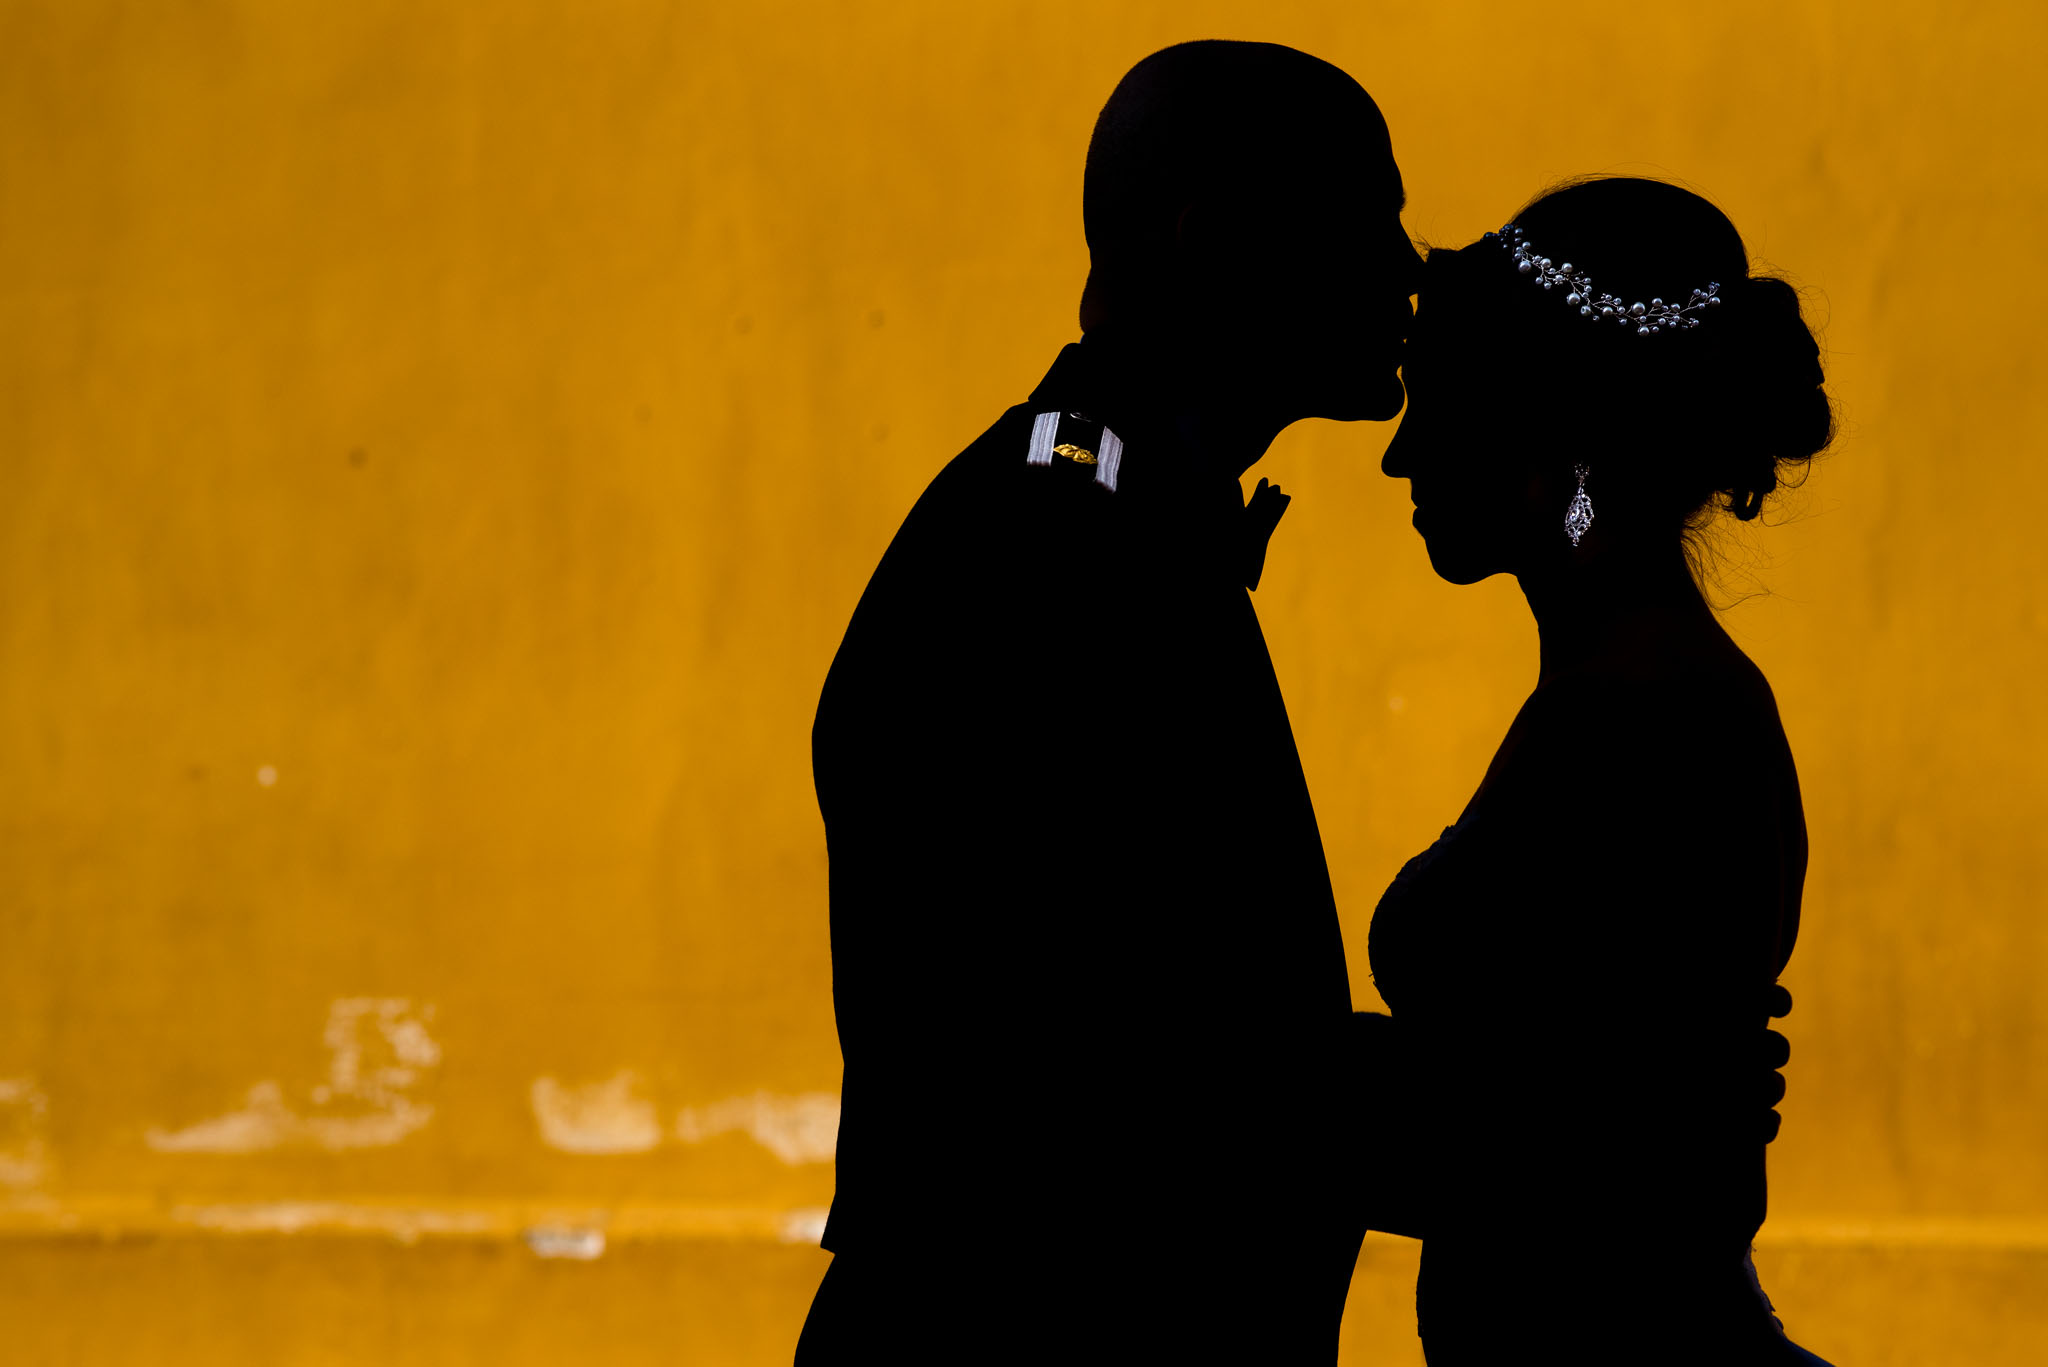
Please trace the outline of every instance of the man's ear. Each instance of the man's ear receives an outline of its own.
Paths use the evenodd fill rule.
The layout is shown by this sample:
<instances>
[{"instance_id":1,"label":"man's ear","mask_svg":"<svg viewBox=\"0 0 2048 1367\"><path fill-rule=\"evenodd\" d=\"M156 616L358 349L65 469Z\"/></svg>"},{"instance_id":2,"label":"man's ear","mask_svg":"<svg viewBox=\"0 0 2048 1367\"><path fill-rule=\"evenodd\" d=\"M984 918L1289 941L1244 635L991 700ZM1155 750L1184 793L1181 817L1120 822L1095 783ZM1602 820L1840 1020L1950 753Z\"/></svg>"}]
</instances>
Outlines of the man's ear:
<instances>
[{"instance_id":1,"label":"man's ear","mask_svg":"<svg viewBox=\"0 0 2048 1367\"><path fill-rule=\"evenodd\" d=\"M1246 220L1229 199L1204 194L1191 199L1182 206L1175 218L1171 246L1178 266L1198 278L1217 279L1241 275L1253 267L1266 250L1256 234L1256 225Z\"/></svg>"},{"instance_id":2,"label":"man's ear","mask_svg":"<svg viewBox=\"0 0 2048 1367\"><path fill-rule=\"evenodd\" d=\"M1225 248L1222 239L1229 226L1218 218L1214 201L1204 198L1195 198L1183 205L1176 216L1172 238L1174 253L1183 262L1210 262Z\"/></svg>"}]
</instances>

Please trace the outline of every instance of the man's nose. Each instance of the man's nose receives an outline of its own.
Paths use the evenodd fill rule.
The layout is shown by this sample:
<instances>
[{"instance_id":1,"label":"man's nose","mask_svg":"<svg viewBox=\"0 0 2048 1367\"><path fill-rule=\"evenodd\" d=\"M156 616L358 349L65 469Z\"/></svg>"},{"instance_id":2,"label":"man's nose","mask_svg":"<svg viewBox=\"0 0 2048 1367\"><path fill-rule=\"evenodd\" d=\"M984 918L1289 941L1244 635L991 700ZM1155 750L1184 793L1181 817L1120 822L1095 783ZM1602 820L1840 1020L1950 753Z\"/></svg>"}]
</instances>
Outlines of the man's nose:
<instances>
[{"instance_id":1,"label":"man's nose","mask_svg":"<svg viewBox=\"0 0 2048 1367\"><path fill-rule=\"evenodd\" d=\"M1395 433L1385 450L1381 464L1383 475L1394 478L1412 478L1413 469L1408 448L1412 443L1412 438L1408 438L1409 427L1404 423Z\"/></svg>"},{"instance_id":2,"label":"man's nose","mask_svg":"<svg viewBox=\"0 0 2048 1367\"><path fill-rule=\"evenodd\" d=\"M1422 284L1424 272L1424 259L1411 239L1404 238L1401 267L1403 285L1402 292L1405 296L1412 297L1419 294Z\"/></svg>"}]
</instances>

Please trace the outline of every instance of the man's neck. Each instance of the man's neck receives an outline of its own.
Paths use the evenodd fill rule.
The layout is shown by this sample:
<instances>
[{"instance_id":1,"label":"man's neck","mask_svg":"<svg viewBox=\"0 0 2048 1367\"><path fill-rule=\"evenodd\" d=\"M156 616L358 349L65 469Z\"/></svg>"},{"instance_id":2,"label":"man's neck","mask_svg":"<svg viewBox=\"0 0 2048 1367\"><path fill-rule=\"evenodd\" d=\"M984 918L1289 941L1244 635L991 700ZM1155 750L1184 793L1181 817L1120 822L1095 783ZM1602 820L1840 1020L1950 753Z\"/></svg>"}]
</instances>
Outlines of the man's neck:
<instances>
[{"instance_id":1,"label":"man's neck","mask_svg":"<svg viewBox=\"0 0 2048 1367\"><path fill-rule=\"evenodd\" d=\"M1259 396L1217 374L1199 348L1159 330L1129 330L1105 324L1085 334L1084 344L1116 383L1154 422L1171 432L1181 449L1202 468L1237 478L1262 459L1279 433L1296 419L1262 408Z\"/></svg>"}]
</instances>

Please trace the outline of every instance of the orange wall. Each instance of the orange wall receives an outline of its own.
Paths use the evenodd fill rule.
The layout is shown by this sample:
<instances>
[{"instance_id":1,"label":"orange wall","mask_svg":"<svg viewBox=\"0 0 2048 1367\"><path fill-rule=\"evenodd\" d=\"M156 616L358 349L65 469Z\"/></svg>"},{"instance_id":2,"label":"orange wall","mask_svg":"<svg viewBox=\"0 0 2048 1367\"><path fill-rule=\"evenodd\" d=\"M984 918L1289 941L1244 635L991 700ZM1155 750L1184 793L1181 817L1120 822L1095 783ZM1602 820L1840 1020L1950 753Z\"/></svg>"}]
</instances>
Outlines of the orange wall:
<instances>
[{"instance_id":1,"label":"orange wall","mask_svg":"<svg viewBox=\"0 0 2048 1367\"><path fill-rule=\"evenodd\" d=\"M1094 111L1136 57L1186 36L1253 36L1302 45L1357 74L1388 111L1419 236L1466 241L1555 176L1600 169L1676 175L1717 199L1822 318L1846 438L1773 524L1730 548L1728 624L1776 686L1804 778L1813 846L1784 1137L1772 1152L1777 1227L1951 1231L1970 1248L2040 1248L2047 1217L2048 724L2038 703L2048 671L2048 465L2039 456L2048 176L2038 137L2044 10L1813 0L1699 5L909 4L905 5L0 3L0 775L0 1230L428 1230L490 1240L549 1223L650 1237L805 1238L828 1194L835 1089L822 840L807 765L816 690L865 576L924 481L1032 382L1075 327L1081 162ZM1377 458L1390 428L1311 423L1286 433L1262 470L1296 495L1257 596L1324 827L1363 1005L1365 923L1380 887L1457 810L1534 674L1533 634L1511 583L1456 590L1433 579Z\"/></svg>"}]
</instances>

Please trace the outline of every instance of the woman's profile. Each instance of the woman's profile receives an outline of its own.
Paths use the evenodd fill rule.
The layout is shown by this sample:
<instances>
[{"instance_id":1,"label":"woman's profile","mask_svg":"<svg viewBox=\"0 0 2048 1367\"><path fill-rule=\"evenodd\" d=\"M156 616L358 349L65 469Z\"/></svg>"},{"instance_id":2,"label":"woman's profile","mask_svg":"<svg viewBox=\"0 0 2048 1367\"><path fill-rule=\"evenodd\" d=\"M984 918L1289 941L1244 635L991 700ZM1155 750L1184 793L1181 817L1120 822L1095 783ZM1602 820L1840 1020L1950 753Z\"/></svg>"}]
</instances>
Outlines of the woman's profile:
<instances>
[{"instance_id":1,"label":"woman's profile","mask_svg":"<svg viewBox=\"0 0 2048 1367\"><path fill-rule=\"evenodd\" d=\"M1431 1367L1547 1360L1724 1364L1819 1361L1788 1341L1756 1281L1748 1251L1765 1213L1765 1150L1754 1043L1796 935L1808 849L1794 763L1767 680L1723 630L1695 581L1697 538L1716 515L1753 520L1779 486L1829 444L1834 424L1815 342L1789 284L1752 271L1737 229L1706 199L1661 181L1604 177L1544 193L1503 228L1460 250L1431 250L1404 372L1410 403L1382 468L1411 482L1416 524L1438 574L1459 585L1507 572L1520 580L1541 637L1540 676L1459 820L1400 873L1376 909L1369 940L1372 974L1417 1062L1423 1257L1417 1312ZM1604 1073L1566 1066L1572 1039L1613 1040Z\"/></svg>"}]
</instances>

